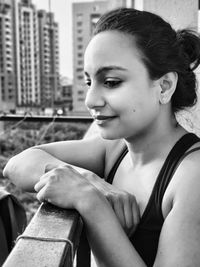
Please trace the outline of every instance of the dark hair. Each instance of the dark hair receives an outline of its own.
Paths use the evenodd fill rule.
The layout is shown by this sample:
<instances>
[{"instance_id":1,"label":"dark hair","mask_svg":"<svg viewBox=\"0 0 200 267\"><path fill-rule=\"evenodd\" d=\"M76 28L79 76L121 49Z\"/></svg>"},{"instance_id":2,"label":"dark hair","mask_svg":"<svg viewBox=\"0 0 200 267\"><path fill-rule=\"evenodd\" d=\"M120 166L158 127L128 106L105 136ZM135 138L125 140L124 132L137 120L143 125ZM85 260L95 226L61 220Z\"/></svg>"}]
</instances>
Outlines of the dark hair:
<instances>
[{"instance_id":1,"label":"dark hair","mask_svg":"<svg viewBox=\"0 0 200 267\"><path fill-rule=\"evenodd\" d=\"M103 15L97 23L94 31L94 35L104 31L115 30L134 36L138 47L142 53L142 59L147 68L152 79L157 79L169 72L176 72L178 75L178 80L177 87L172 97L172 110L175 112L194 105L197 101L197 97L196 90L197 86L196 77L193 71L200 64L200 40L196 32L187 29L175 31L169 23L168 23L159 16L146 11L140 11L130 8L121 8L119 9L113 10Z\"/></svg>"}]
</instances>

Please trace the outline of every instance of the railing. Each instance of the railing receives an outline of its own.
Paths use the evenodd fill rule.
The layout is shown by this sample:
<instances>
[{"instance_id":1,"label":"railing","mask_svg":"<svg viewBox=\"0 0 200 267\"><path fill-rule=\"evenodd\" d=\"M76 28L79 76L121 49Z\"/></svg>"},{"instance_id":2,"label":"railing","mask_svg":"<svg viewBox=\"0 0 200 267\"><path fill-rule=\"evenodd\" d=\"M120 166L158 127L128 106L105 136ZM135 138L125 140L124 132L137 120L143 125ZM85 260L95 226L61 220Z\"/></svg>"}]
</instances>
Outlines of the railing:
<instances>
[{"instance_id":1,"label":"railing","mask_svg":"<svg viewBox=\"0 0 200 267\"><path fill-rule=\"evenodd\" d=\"M72 267L74 256L78 246L83 224L79 215L76 211L63 209L54 206L46 203L42 204L28 225L23 234L18 237L16 244L2 267L39 267L51 266L54 267Z\"/></svg>"},{"instance_id":2,"label":"railing","mask_svg":"<svg viewBox=\"0 0 200 267\"><path fill-rule=\"evenodd\" d=\"M58 208L48 203L42 203L23 233L19 236L13 249L3 265L3 267L47 267L71 267L75 266L74 259L75 254L77 253L76 261L77 267L89 267L90 257L90 253L85 233L83 230L83 224L80 216L77 211ZM81 117L63 117L57 116L53 117L41 116L31 116L27 115L23 116L11 115L0 115L0 121L10 121L43 122L92 122L92 118L80 116ZM87 137L90 133L86 133Z\"/></svg>"},{"instance_id":3,"label":"railing","mask_svg":"<svg viewBox=\"0 0 200 267\"><path fill-rule=\"evenodd\" d=\"M17 121L36 122L51 122L52 120L55 122L92 122L93 120L91 117L87 116L39 116L33 116L28 114L28 113L23 116L19 115L1 115L0 117L0 121Z\"/></svg>"}]
</instances>

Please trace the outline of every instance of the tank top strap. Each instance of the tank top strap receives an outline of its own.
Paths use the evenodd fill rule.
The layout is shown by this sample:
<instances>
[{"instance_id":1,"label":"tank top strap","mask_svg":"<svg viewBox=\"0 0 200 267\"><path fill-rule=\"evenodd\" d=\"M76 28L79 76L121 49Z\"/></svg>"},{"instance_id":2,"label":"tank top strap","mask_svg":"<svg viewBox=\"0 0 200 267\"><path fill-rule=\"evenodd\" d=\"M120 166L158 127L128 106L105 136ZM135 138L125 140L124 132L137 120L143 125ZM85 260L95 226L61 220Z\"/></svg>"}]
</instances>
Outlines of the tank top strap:
<instances>
[{"instance_id":1,"label":"tank top strap","mask_svg":"<svg viewBox=\"0 0 200 267\"><path fill-rule=\"evenodd\" d=\"M186 152L192 145L196 143L200 140L196 135L192 133L188 133L181 137L177 142L169 153L161 169L156 182L154 190L155 202L157 206L160 210L161 212L162 201L163 197L168 185L172 178L174 173L176 170L178 166L184 157L190 153L190 151ZM192 149L191 152L194 150L196 149Z\"/></svg>"},{"instance_id":2,"label":"tank top strap","mask_svg":"<svg viewBox=\"0 0 200 267\"><path fill-rule=\"evenodd\" d=\"M115 174L121 162L125 156L128 152L128 150L127 146L124 146L122 153L120 154L117 160L111 169L106 179L107 182L111 184L112 184L114 177Z\"/></svg>"}]
</instances>

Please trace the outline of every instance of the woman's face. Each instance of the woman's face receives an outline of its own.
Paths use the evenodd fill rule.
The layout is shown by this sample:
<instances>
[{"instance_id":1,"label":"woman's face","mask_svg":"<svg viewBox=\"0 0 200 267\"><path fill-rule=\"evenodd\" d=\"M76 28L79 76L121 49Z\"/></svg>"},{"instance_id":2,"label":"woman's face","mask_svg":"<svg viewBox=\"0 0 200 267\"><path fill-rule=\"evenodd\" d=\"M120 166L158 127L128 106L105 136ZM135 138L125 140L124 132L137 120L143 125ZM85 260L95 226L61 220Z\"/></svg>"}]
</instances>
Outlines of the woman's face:
<instances>
[{"instance_id":1,"label":"woman's face","mask_svg":"<svg viewBox=\"0 0 200 267\"><path fill-rule=\"evenodd\" d=\"M113 139L124 138L128 140L139 134L144 134L154 128L158 124L159 108L159 85L158 81L152 81L149 77L147 69L141 59L140 51L135 44L134 38L116 31L106 31L96 35L91 41L88 46L85 53L85 79L88 86L88 90L85 103L99 127L102 137L108 139Z\"/></svg>"}]
</instances>

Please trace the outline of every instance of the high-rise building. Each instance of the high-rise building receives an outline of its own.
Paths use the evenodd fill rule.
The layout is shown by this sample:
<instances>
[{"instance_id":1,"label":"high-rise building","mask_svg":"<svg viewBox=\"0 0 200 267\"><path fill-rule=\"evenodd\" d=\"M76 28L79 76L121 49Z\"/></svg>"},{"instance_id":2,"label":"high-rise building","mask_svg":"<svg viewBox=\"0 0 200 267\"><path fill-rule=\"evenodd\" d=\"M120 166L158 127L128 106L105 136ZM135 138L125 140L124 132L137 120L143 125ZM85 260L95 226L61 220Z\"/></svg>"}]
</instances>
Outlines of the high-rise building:
<instances>
[{"instance_id":1,"label":"high-rise building","mask_svg":"<svg viewBox=\"0 0 200 267\"><path fill-rule=\"evenodd\" d=\"M33 5L31 0L0 0L0 106L2 110L14 108L17 106L22 107L52 107L57 98L57 93L59 90L59 55L58 32L58 24L54 21L54 17L53 13L44 11L38 11L35 5Z\"/></svg>"},{"instance_id":2,"label":"high-rise building","mask_svg":"<svg viewBox=\"0 0 200 267\"><path fill-rule=\"evenodd\" d=\"M18 73L17 74L18 82L18 86L17 90L18 94L18 99L17 104L20 106L40 106L40 75L39 52L39 44L37 11L35 6L31 2L31 0L21 0L18 5L17 16L16 22L18 22L18 32L16 33L18 36L16 44L17 48Z\"/></svg>"},{"instance_id":3,"label":"high-rise building","mask_svg":"<svg viewBox=\"0 0 200 267\"><path fill-rule=\"evenodd\" d=\"M107 10L107 1L100 1L94 2L73 3L73 112L82 112L86 111L84 103L86 93L83 72L83 63L84 51L90 39L94 25L105 10Z\"/></svg>"},{"instance_id":4,"label":"high-rise building","mask_svg":"<svg viewBox=\"0 0 200 267\"><path fill-rule=\"evenodd\" d=\"M126 0L102 0L104 1L82 2L77 2L73 3L73 63L73 111L76 113L82 113L87 112L84 102L86 94L86 87L84 82L83 69L83 62L84 52L87 45L92 35L92 33L96 23L102 14L109 10L119 7L126 6L127 2Z\"/></svg>"},{"instance_id":5,"label":"high-rise building","mask_svg":"<svg viewBox=\"0 0 200 267\"><path fill-rule=\"evenodd\" d=\"M59 88L59 56L58 33L58 24L54 21L54 17L53 13L48 12L41 10L38 12L39 30L39 38L40 48L39 46L40 54L40 70L41 92L41 102L42 106L47 107L53 107L55 101L57 100Z\"/></svg>"},{"instance_id":6,"label":"high-rise building","mask_svg":"<svg viewBox=\"0 0 200 267\"><path fill-rule=\"evenodd\" d=\"M16 79L15 72L15 64L14 41L14 0L0 0L0 110L4 110L14 109L16 101L16 90L15 77Z\"/></svg>"}]
</instances>

